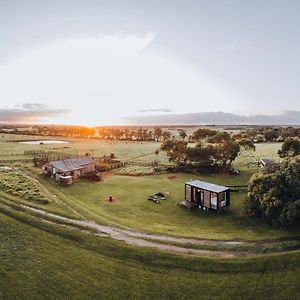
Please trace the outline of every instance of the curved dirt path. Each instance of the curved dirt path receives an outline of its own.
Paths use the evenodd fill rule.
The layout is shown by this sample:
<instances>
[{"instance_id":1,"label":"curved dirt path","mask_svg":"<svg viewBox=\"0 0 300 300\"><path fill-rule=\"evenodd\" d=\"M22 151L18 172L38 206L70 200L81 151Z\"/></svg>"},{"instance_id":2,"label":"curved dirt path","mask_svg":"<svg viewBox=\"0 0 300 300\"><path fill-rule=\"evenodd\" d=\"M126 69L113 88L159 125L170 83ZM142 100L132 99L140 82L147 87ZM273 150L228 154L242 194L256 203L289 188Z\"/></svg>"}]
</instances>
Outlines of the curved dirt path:
<instances>
[{"instance_id":1,"label":"curved dirt path","mask_svg":"<svg viewBox=\"0 0 300 300\"><path fill-rule=\"evenodd\" d=\"M161 243L157 241L166 242L187 243L203 245L223 245L228 244L233 242L215 241L205 240L199 240L183 238L170 237L161 235L149 234L131 230L127 230L109 226L97 224L96 222L87 220L78 220L65 217L34 208L21 204L20 207L22 207L24 211L31 212L38 216L47 222L47 218L58 225L69 226L77 226L72 228L82 231L88 229L97 234L103 235L104 234L109 237L116 240L122 241L129 245L151 248L177 253L190 254L215 257L228 258L236 257L241 255L241 253L234 253L227 251L221 251L207 250L188 248ZM234 242L235 243L244 243L242 242ZM61 223L68 223L66 225Z\"/></svg>"},{"instance_id":2,"label":"curved dirt path","mask_svg":"<svg viewBox=\"0 0 300 300\"><path fill-rule=\"evenodd\" d=\"M237 252L230 250L225 251L204 249L198 249L186 247L188 244L208 246L225 246L240 245L247 246L254 241L227 241L205 240L201 240L189 238L175 237L168 236L157 234L151 234L129 229L125 229L106 225L102 225L90 220L80 220L62 216L22 204L12 205L5 203L1 204L10 209L21 210L34 216L39 218L43 222L51 223L58 226L62 226L100 237L109 237L115 240L121 241L129 245L147 248L151 248L175 253L180 254L188 254L200 256L227 258L231 258L243 256L257 256L261 254L248 252L247 250ZM176 243L176 245L168 244L169 243Z\"/></svg>"}]
</instances>

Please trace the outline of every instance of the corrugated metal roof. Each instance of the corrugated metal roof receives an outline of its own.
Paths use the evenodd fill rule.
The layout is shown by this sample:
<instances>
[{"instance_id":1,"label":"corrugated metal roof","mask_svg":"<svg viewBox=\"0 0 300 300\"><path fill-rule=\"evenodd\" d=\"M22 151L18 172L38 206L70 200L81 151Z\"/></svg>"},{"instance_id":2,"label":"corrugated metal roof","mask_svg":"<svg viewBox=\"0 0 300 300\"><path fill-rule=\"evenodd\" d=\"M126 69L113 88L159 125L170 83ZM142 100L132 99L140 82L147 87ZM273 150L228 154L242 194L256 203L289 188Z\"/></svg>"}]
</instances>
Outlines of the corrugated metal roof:
<instances>
[{"instance_id":1,"label":"corrugated metal roof","mask_svg":"<svg viewBox=\"0 0 300 300\"><path fill-rule=\"evenodd\" d=\"M230 189L228 187L215 184L202 181L198 180L194 180L192 181L186 182L186 184L197 188L206 190L211 191L217 193L218 193L225 191Z\"/></svg>"},{"instance_id":2,"label":"corrugated metal roof","mask_svg":"<svg viewBox=\"0 0 300 300\"><path fill-rule=\"evenodd\" d=\"M94 159L90 158L92 157L85 156L81 156L83 157L76 157L74 158L57 161L51 161L50 163L53 167L57 169L65 172L70 171L77 170L75 169L80 169L84 166L86 165L95 163Z\"/></svg>"}]
</instances>

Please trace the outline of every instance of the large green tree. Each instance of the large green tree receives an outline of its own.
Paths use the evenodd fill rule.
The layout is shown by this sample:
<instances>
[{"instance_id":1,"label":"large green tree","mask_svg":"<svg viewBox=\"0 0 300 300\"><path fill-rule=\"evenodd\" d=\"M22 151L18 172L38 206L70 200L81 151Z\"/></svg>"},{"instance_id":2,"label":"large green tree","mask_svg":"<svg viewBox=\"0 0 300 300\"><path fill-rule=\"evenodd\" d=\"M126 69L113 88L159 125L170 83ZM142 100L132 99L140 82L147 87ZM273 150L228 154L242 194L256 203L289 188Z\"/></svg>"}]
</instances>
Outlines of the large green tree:
<instances>
[{"instance_id":1,"label":"large green tree","mask_svg":"<svg viewBox=\"0 0 300 300\"><path fill-rule=\"evenodd\" d=\"M200 128L198 129L192 133L191 138L191 140L198 141L205 139L206 139L213 136L217 134L217 132L216 130L212 130L207 128Z\"/></svg>"},{"instance_id":2,"label":"large green tree","mask_svg":"<svg viewBox=\"0 0 300 300\"><path fill-rule=\"evenodd\" d=\"M300 226L300 156L293 158L287 158L276 168L271 169L258 174L253 175L249 182L249 190L247 199L245 203L245 207L256 216L266 219L268 223L279 226L283 228L292 228Z\"/></svg>"},{"instance_id":3,"label":"large green tree","mask_svg":"<svg viewBox=\"0 0 300 300\"><path fill-rule=\"evenodd\" d=\"M186 162L186 158L187 142L180 140L167 140L163 142L160 148L160 150L166 152L167 156L169 157L169 161L172 162L176 163L178 165L183 164Z\"/></svg>"},{"instance_id":4,"label":"large green tree","mask_svg":"<svg viewBox=\"0 0 300 300\"><path fill-rule=\"evenodd\" d=\"M210 166L214 164L215 149L216 148L210 145L205 145L201 143L199 143L194 147L187 147L186 152L186 158L188 162L189 163L198 166Z\"/></svg>"},{"instance_id":5,"label":"large green tree","mask_svg":"<svg viewBox=\"0 0 300 300\"><path fill-rule=\"evenodd\" d=\"M234 160L235 160L239 153L241 148L240 147L239 143L230 140L223 143L220 143L214 146L215 148L215 159L223 166L230 166Z\"/></svg>"},{"instance_id":6,"label":"large green tree","mask_svg":"<svg viewBox=\"0 0 300 300\"><path fill-rule=\"evenodd\" d=\"M282 145L281 149L278 152L278 153L280 157L295 156L300 154L300 143L299 139L295 138L287 138Z\"/></svg>"}]
</instances>

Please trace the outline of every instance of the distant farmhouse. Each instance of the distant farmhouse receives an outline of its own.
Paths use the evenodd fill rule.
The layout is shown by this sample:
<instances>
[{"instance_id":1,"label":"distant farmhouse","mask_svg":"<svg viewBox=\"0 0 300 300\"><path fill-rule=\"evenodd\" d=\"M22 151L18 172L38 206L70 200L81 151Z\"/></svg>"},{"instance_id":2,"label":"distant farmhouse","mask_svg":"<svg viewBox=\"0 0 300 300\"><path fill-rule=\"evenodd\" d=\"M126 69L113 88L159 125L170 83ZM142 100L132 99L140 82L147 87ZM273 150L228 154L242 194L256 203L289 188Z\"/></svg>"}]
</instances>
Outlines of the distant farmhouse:
<instances>
[{"instance_id":1,"label":"distant farmhouse","mask_svg":"<svg viewBox=\"0 0 300 300\"><path fill-rule=\"evenodd\" d=\"M95 172L95 160L88 156L82 156L78 157L56 161L52 161L44 165L43 168L44 174L53 178L60 183L66 185L70 184L75 180L88 174Z\"/></svg>"},{"instance_id":2,"label":"distant farmhouse","mask_svg":"<svg viewBox=\"0 0 300 300\"><path fill-rule=\"evenodd\" d=\"M262 168L266 168L270 166L274 165L274 161L270 159L266 158L262 158L261 160L260 158L260 167Z\"/></svg>"},{"instance_id":3,"label":"distant farmhouse","mask_svg":"<svg viewBox=\"0 0 300 300\"><path fill-rule=\"evenodd\" d=\"M180 206L189 209L194 207L198 207L204 209L211 209L219 211L224 209L230 205L230 189L227 187L214 184L197 180L192 181L185 183L185 200L179 203Z\"/></svg>"}]
</instances>

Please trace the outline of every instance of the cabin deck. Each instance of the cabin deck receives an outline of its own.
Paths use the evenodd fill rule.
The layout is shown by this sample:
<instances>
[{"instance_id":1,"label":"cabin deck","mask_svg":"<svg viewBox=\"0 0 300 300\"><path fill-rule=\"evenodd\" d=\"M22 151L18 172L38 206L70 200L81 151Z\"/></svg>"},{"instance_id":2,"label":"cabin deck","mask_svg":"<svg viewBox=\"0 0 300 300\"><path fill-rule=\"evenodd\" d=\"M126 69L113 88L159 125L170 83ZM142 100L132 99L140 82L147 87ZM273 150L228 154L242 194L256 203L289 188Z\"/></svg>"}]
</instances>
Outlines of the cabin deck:
<instances>
[{"instance_id":1,"label":"cabin deck","mask_svg":"<svg viewBox=\"0 0 300 300\"><path fill-rule=\"evenodd\" d=\"M177 204L181 207L187 208L189 210L191 208L193 208L197 206L197 203L187 200L184 200L180 202Z\"/></svg>"}]
</instances>

